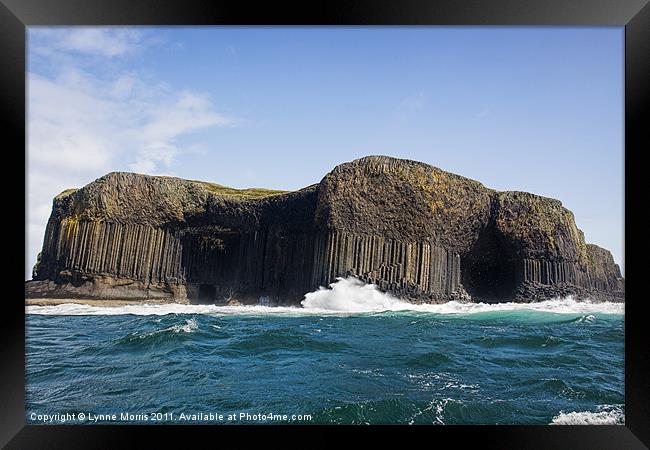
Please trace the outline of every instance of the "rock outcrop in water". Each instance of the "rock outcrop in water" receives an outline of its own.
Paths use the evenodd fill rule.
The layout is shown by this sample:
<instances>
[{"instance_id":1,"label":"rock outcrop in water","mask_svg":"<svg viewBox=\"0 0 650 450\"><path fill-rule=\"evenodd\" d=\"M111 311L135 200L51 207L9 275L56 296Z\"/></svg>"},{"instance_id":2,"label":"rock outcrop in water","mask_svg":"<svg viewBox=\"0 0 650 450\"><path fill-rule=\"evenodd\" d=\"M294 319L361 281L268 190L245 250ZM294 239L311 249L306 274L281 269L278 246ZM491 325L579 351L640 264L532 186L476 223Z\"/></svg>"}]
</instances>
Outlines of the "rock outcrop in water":
<instances>
[{"instance_id":1,"label":"rock outcrop in water","mask_svg":"<svg viewBox=\"0 0 650 450\"><path fill-rule=\"evenodd\" d=\"M33 280L26 283L26 297L167 299L181 302L298 304L306 293L333 282L338 277L352 275L398 297L415 302L442 302L451 300L498 301L534 301L567 295L624 301L624 281L609 251L585 242L583 234L576 226L573 215L557 200L522 192L499 192L485 187L480 183L419 162L372 155L336 167L319 183L292 193L257 189L238 190L203 182L126 173L110 173L80 189L65 191L55 198Z\"/></svg>"}]
</instances>

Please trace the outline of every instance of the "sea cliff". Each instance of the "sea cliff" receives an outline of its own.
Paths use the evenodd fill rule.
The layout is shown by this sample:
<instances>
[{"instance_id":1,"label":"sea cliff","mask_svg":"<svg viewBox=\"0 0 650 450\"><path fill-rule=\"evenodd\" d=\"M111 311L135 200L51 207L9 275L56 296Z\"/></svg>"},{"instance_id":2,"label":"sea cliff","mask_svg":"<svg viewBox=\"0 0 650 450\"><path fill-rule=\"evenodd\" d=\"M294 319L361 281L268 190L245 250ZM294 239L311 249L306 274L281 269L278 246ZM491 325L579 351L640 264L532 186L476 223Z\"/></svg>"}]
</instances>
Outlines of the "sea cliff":
<instances>
[{"instance_id":1,"label":"sea cliff","mask_svg":"<svg viewBox=\"0 0 650 450\"><path fill-rule=\"evenodd\" d=\"M438 303L453 300L493 302L514 301L536 301L567 295L598 300L624 301L624 280L609 251L586 242L571 213L560 201L523 192L499 192L474 181L419 162L371 155L336 167L317 184L293 192L252 189L239 190L205 182L118 172L110 173L81 188L64 191L55 198L41 253L25 292L27 298L67 298L161 300L196 303L299 304L304 294L335 281L337 277L354 276L396 296L412 302Z\"/></svg>"}]
</instances>

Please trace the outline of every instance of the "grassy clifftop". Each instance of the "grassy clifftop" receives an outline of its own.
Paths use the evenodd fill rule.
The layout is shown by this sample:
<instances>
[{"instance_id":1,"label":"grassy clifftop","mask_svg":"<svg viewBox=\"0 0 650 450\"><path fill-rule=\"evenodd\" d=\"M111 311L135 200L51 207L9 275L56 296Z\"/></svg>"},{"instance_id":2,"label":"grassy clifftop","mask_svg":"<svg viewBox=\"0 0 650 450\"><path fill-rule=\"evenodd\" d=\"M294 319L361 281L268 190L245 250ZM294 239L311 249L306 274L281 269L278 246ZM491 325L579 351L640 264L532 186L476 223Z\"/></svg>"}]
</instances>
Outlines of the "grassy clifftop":
<instances>
[{"instance_id":1,"label":"grassy clifftop","mask_svg":"<svg viewBox=\"0 0 650 450\"><path fill-rule=\"evenodd\" d=\"M252 199L257 199L284 194L291 191L276 190L261 188L253 188L237 189L210 182L191 180L194 183L209 190L212 193L223 196L235 198L239 198L247 200Z\"/></svg>"}]
</instances>

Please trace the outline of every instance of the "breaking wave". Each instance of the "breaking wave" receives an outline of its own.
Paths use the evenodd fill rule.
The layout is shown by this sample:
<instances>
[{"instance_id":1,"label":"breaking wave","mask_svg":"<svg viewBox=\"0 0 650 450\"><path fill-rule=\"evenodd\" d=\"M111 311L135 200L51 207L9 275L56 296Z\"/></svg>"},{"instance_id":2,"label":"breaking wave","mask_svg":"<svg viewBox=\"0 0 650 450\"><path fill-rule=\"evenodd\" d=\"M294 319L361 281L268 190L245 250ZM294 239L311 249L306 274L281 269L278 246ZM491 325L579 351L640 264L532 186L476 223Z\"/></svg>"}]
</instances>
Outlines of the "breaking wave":
<instances>
[{"instance_id":1,"label":"breaking wave","mask_svg":"<svg viewBox=\"0 0 650 450\"><path fill-rule=\"evenodd\" d=\"M122 306L96 306L76 304L62 304L54 306L26 306L26 313L31 314L56 315L154 315L181 314L240 315L314 315L376 313L389 312L405 312L428 313L444 315L469 315L484 314L506 316L513 313L528 312L581 315L577 323L591 323L596 319L594 314L624 315L624 303L579 301L571 297L559 298L533 303L517 303L511 302L494 304L463 302L453 301L441 304L412 304L380 291L376 285L364 283L356 278L339 278L327 288L322 287L313 292L307 293L301 303L302 307L241 306L192 305L172 303L166 304L138 304Z\"/></svg>"},{"instance_id":2,"label":"breaking wave","mask_svg":"<svg viewBox=\"0 0 650 450\"><path fill-rule=\"evenodd\" d=\"M600 408L601 410L597 412L582 411L580 412L572 412L566 413L562 412L553 418L551 425L620 425L624 424L624 413L621 407L617 406L606 406Z\"/></svg>"},{"instance_id":3,"label":"breaking wave","mask_svg":"<svg viewBox=\"0 0 650 450\"><path fill-rule=\"evenodd\" d=\"M350 277L346 278L339 278L327 288L321 287L316 291L306 294L304 299L301 303L304 309L347 312L365 312L390 311L412 309L415 305L400 300L389 294L379 291L376 285L364 283L356 278Z\"/></svg>"},{"instance_id":4,"label":"breaking wave","mask_svg":"<svg viewBox=\"0 0 650 450\"><path fill-rule=\"evenodd\" d=\"M243 306L192 305L176 303L160 304L136 304L121 306L99 306L69 303L52 306L26 306L26 314L74 316L90 315L111 315L162 316L172 314L227 315L250 315L291 314L298 314L302 313L302 308L294 307Z\"/></svg>"},{"instance_id":5,"label":"breaking wave","mask_svg":"<svg viewBox=\"0 0 650 450\"><path fill-rule=\"evenodd\" d=\"M559 298L533 303L517 303L511 302L494 304L463 302L453 301L441 304L414 304L403 301L379 290L376 285L364 283L356 278L337 278L337 282L331 284L329 289L323 288L307 294L302 302L303 307L310 310L356 312L407 311L409 310L442 314L468 314L490 312L527 310L552 313L583 314L601 313L606 314L624 314L624 303L579 301L571 297ZM589 320L593 320L593 315Z\"/></svg>"},{"instance_id":6,"label":"breaking wave","mask_svg":"<svg viewBox=\"0 0 650 450\"><path fill-rule=\"evenodd\" d=\"M163 331L169 331L177 333L183 332L184 333L191 333L198 329L197 321L193 319L188 319L184 325L174 325Z\"/></svg>"},{"instance_id":7,"label":"breaking wave","mask_svg":"<svg viewBox=\"0 0 650 450\"><path fill-rule=\"evenodd\" d=\"M167 328L150 331L135 331L130 333L126 336L121 338L116 341L119 344L142 344L151 343L159 345L166 341L170 337L174 336L181 339L184 335L186 335L193 333L199 328L196 319L187 319L184 324L175 324Z\"/></svg>"}]
</instances>

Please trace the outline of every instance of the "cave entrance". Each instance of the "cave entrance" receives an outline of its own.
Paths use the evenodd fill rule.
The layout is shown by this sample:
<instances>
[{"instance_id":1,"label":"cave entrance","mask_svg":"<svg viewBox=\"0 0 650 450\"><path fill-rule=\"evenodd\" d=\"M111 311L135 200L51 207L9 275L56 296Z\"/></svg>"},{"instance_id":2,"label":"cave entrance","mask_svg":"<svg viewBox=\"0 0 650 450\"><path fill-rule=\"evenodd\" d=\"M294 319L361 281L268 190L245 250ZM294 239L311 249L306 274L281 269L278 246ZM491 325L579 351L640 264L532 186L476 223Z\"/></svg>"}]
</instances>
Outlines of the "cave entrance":
<instances>
[{"instance_id":1,"label":"cave entrance","mask_svg":"<svg viewBox=\"0 0 650 450\"><path fill-rule=\"evenodd\" d=\"M214 304L216 297L216 286L209 284L199 284L198 293L198 303L203 304Z\"/></svg>"},{"instance_id":2,"label":"cave entrance","mask_svg":"<svg viewBox=\"0 0 650 450\"><path fill-rule=\"evenodd\" d=\"M477 300L490 303L505 302L510 300L514 293L516 286L516 273L514 265L511 261L497 258L493 260L488 259L468 260L463 274L464 278L463 285L471 296Z\"/></svg>"},{"instance_id":3,"label":"cave entrance","mask_svg":"<svg viewBox=\"0 0 650 450\"><path fill-rule=\"evenodd\" d=\"M488 232L481 235L473 248L465 257L461 264L462 280L463 285L469 294L475 299L483 302L494 303L510 301L514 295L518 282L516 259L512 248L493 232Z\"/></svg>"}]
</instances>

